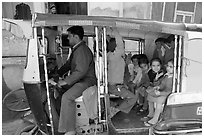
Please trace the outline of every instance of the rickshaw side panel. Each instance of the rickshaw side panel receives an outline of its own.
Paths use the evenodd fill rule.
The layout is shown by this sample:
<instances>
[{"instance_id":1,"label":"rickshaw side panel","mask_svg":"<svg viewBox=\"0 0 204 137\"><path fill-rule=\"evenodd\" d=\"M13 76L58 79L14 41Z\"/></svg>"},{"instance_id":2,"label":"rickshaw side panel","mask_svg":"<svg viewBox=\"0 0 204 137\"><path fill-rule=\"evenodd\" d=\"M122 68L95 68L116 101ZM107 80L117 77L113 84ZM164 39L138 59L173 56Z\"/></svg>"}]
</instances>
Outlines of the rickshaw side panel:
<instances>
[{"instance_id":1,"label":"rickshaw side panel","mask_svg":"<svg viewBox=\"0 0 204 137\"><path fill-rule=\"evenodd\" d=\"M167 119L198 119L202 120L202 112L201 107L202 109L202 103L200 102L201 103L196 103L184 104L174 105L170 105L166 106L164 118Z\"/></svg>"},{"instance_id":2,"label":"rickshaw side panel","mask_svg":"<svg viewBox=\"0 0 204 137\"><path fill-rule=\"evenodd\" d=\"M186 32L187 36L184 44L183 62L182 67L183 65L182 82L182 92L195 93L202 93L202 32Z\"/></svg>"},{"instance_id":3,"label":"rickshaw side panel","mask_svg":"<svg viewBox=\"0 0 204 137\"><path fill-rule=\"evenodd\" d=\"M46 116L45 112L43 108L43 104L41 99L42 97L41 92L41 88L40 84L36 84L24 83L25 92L31 109L32 113L33 113L38 126L39 126L39 127L43 132L48 133L46 122Z\"/></svg>"}]
</instances>

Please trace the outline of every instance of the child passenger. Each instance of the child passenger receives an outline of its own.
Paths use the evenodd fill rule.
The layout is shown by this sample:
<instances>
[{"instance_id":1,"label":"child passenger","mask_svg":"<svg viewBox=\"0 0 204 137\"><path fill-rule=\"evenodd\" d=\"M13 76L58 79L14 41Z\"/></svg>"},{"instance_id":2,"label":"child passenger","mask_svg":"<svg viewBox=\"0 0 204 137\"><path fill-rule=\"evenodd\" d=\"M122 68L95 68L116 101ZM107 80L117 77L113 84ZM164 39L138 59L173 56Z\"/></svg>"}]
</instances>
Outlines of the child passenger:
<instances>
[{"instance_id":1,"label":"child passenger","mask_svg":"<svg viewBox=\"0 0 204 137\"><path fill-rule=\"evenodd\" d=\"M148 71L148 74L150 82L150 86L155 86L159 84L161 83L159 83L164 74L164 70L162 68L162 63L160 59L158 58L153 58L150 63L150 67L152 68Z\"/></svg>"},{"instance_id":2,"label":"child passenger","mask_svg":"<svg viewBox=\"0 0 204 137\"><path fill-rule=\"evenodd\" d=\"M130 74L130 78L128 84L128 88L129 86L130 91L134 93L135 91L135 89L138 85L142 77L142 69L140 68L138 63L139 59L139 55L135 55L137 54L133 55L131 59L132 63L128 65L129 72Z\"/></svg>"},{"instance_id":3,"label":"child passenger","mask_svg":"<svg viewBox=\"0 0 204 137\"><path fill-rule=\"evenodd\" d=\"M149 112L148 117L153 117L153 118L146 122L144 122L145 126L149 126L153 125L157 123L160 115L163 109L162 106L164 103L168 95L171 93L173 84L173 64L174 64L172 59L168 61L166 69L167 73L165 74L163 79L162 79L160 84L157 86L152 87L148 90L147 91L148 95L147 100L148 98ZM154 110L154 103L156 103L156 107L154 112Z\"/></svg>"},{"instance_id":4,"label":"child passenger","mask_svg":"<svg viewBox=\"0 0 204 137\"><path fill-rule=\"evenodd\" d=\"M150 70L148 72L149 82L150 82L148 87L145 89L150 92L151 89L153 92L153 87L159 85L164 75L164 72L162 68L162 64L160 59L158 58L153 58L150 62ZM152 118L151 114L148 114L148 115L142 118L141 120L144 121L148 121L148 119ZM145 92L146 97L147 99L147 92ZM146 99L146 103L148 104L148 102ZM151 109L153 108L148 108Z\"/></svg>"},{"instance_id":5,"label":"child passenger","mask_svg":"<svg viewBox=\"0 0 204 137\"><path fill-rule=\"evenodd\" d=\"M142 108L139 110L138 114L145 112L146 112L148 106L147 99L147 95L146 90L150 83L149 76L148 78L149 65L149 61L147 57L139 59L139 63L138 61L140 67L142 70L142 76L139 84L137 88L136 87L136 92L134 92L139 94L139 104L142 104Z\"/></svg>"}]
</instances>

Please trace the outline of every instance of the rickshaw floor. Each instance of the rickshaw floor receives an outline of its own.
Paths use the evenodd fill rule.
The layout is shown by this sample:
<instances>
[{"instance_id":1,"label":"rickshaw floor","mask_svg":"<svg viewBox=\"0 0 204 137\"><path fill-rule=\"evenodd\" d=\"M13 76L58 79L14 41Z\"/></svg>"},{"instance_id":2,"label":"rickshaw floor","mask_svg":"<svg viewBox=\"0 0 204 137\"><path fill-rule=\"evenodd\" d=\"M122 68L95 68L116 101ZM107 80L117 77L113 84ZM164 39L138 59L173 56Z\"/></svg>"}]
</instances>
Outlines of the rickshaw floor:
<instances>
[{"instance_id":1,"label":"rickshaw floor","mask_svg":"<svg viewBox=\"0 0 204 137\"><path fill-rule=\"evenodd\" d=\"M123 112L119 112L111 119L113 124L114 125L116 129L124 129L139 128L144 128L145 126L143 121L141 121L141 117L142 118L147 115L147 111L146 113L142 113L138 114L137 113L139 110L135 108L134 108L127 114Z\"/></svg>"}]
</instances>

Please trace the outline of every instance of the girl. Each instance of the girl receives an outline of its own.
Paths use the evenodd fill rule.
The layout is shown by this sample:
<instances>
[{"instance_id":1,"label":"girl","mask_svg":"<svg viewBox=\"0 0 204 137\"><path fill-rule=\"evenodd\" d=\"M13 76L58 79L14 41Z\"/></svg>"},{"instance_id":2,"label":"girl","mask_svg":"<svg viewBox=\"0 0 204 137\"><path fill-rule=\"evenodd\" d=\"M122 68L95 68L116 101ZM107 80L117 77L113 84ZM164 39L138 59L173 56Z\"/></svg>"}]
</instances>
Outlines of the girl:
<instances>
[{"instance_id":1,"label":"girl","mask_svg":"<svg viewBox=\"0 0 204 137\"><path fill-rule=\"evenodd\" d=\"M153 90L147 90L148 94L148 96L147 98L149 102L149 117L154 117L148 121L144 123L146 125L144 126L149 126L153 125L157 123L160 115L163 109L162 106L164 103L168 95L171 93L173 84L173 64L174 64L172 59L168 61L166 69L167 72L159 85L157 86L152 87ZM153 107L154 107L154 103L156 103L155 113Z\"/></svg>"},{"instance_id":2,"label":"girl","mask_svg":"<svg viewBox=\"0 0 204 137\"><path fill-rule=\"evenodd\" d=\"M153 58L150 63L151 68L148 73L149 78L151 83L151 86L155 86L155 85L159 84L159 80L163 77L164 73L164 70L162 68L162 63L160 59L158 58Z\"/></svg>"},{"instance_id":3,"label":"girl","mask_svg":"<svg viewBox=\"0 0 204 137\"><path fill-rule=\"evenodd\" d=\"M147 92L149 92L149 94L154 93L150 91L153 91L153 87L158 85L160 84L162 79L164 75L164 72L162 68L162 64L160 59L158 58L153 58L150 63L150 70L148 71L148 75L150 84L149 85L146 89L147 93L146 91L145 94L146 98L148 94ZM149 114L141 119L142 121L146 121L153 117L152 114L149 113ZM154 108L149 108L149 110L153 109ZM148 101L146 101L146 104L148 104Z\"/></svg>"}]
</instances>

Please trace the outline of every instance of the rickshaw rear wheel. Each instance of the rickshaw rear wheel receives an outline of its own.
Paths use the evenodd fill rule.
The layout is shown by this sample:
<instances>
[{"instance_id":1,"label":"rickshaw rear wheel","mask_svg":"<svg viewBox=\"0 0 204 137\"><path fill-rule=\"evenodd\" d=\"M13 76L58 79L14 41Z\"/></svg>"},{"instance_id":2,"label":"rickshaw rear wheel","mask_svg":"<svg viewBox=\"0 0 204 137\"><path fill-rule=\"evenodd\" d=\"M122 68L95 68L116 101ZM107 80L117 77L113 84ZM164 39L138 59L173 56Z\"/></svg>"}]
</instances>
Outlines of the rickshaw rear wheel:
<instances>
[{"instance_id":1,"label":"rickshaw rear wheel","mask_svg":"<svg viewBox=\"0 0 204 137\"><path fill-rule=\"evenodd\" d=\"M3 99L3 103L8 109L12 111L19 112L26 111L30 109L29 105L25 92L24 88L23 87L18 89L13 90L6 94L4 98Z\"/></svg>"}]
</instances>

